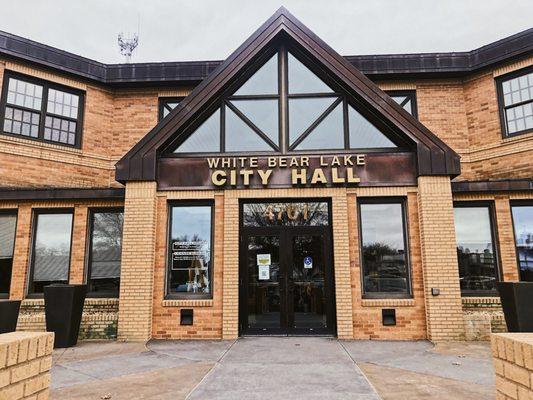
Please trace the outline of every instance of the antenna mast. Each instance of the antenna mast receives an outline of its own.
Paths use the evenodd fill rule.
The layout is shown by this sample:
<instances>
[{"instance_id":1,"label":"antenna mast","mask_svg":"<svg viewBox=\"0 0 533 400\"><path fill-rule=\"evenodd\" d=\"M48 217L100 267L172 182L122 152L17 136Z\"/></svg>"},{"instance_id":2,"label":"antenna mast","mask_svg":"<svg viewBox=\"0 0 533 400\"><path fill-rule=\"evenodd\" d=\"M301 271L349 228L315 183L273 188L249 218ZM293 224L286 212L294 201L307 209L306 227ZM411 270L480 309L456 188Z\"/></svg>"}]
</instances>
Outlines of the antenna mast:
<instances>
[{"instance_id":1,"label":"antenna mast","mask_svg":"<svg viewBox=\"0 0 533 400\"><path fill-rule=\"evenodd\" d=\"M118 44L121 53L125 58L126 63L130 63L133 51L135 50L138 45L139 37L135 32L132 36L125 36L123 32L118 33Z\"/></svg>"}]
</instances>

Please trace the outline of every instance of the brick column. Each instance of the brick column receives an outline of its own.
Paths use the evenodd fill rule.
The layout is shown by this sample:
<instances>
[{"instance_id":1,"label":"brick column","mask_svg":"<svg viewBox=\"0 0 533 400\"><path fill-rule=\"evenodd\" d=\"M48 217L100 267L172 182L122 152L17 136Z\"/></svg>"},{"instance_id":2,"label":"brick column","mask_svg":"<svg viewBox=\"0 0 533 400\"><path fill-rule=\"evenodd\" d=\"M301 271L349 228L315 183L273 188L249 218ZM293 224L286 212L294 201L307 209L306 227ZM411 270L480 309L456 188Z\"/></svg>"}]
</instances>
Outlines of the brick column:
<instances>
[{"instance_id":1,"label":"brick column","mask_svg":"<svg viewBox=\"0 0 533 400\"><path fill-rule=\"evenodd\" d=\"M86 239L87 237L87 216L88 210L86 206L75 205L72 241L72 250L70 266L69 283L72 284L84 284L85 266Z\"/></svg>"},{"instance_id":2,"label":"brick column","mask_svg":"<svg viewBox=\"0 0 533 400\"><path fill-rule=\"evenodd\" d=\"M353 339L353 315L351 285L350 256L349 239L348 212L347 206L348 202L346 191L342 190L332 198L332 212L334 260L335 292L337 329L337 336L341 339Z\"/></svg>"},{"instance_id":3,"label":"brick column","mask_svg":"<svg viewBox=\"0 0 533 400\"><path fill-rule=\"evenodd\" d=\"M29 257L31 238L31 225L32 213L31 206L26 204L20 204L18 210L16 232L12 270L12 277L10 291L10 298L20 300L24 298L26 291L26 281L29 268Z\"/></svg>"},{"instance_id":4,"label":"brick column","mask_svg":"<svg viewBox=\"0 0 533 400\"><path fill-rule=\"evenodd\" d=\"M142 341L147 340L151 337L152 315L153 280L155 259L156 218L156 182L129 182L126 186L121 272L120 297L118 332L118 339L123 340Z\"/></svg>"},{"instance_id":5,"label":"brick column","mask_svg":"<svg viewBox=\"0 0 533 400\"><path fill-rule=\"evenodd\" d=\"M495 201L495 208L497 228L499 239L499 246L501 262L501 271L504 282L505 281L519 280L515 243L511 213L511 209L508 196L496 196Z\"/></svg>"},{"instance_id":6,"label":"brick column","mask_svg":"<svg viewBox=\"0 0 533 400\"><path fill-rule=\"evenodd\" d=\"M239 207L238 198L230 196L232 194L227 194L224 200L224 245L223 268L223 314L222 339L233 339L238 337L238 322L239 316L238 312L239 306Z\"/></svg>"},{"instance_id":7,"label":"brick column","mask_svg":"<svg viewBox=\"0 0 533 400\"><path fill-rule=\"evenodd\" d=\"M460 340L464 338L464 327L456 248L455 230L450 178L446 176L420 176L418 180L418 201L421 245L428 339L433 341ZM432 287L440 290L439 296L433 296L431 292Z\"/></svg>"}]
</instances>

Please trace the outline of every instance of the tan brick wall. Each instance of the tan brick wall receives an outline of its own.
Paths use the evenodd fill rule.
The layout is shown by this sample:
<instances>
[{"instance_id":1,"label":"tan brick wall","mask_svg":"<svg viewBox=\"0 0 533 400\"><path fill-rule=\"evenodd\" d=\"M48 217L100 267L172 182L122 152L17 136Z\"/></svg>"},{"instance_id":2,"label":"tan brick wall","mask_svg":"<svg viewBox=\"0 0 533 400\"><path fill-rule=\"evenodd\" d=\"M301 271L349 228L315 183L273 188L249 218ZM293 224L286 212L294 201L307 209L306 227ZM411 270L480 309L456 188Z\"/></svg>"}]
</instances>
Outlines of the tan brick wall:
<instances>
[{"instance_id":1,"label":"tan brick wall","mask_svg":"<svg viewBox=\"0 0 533 400\"><path fill-rule=\"evenodd\" d=\"M152 325L155 251L156 237L156 182L130 182L126 186L125 209L123 231L121 271L120 304L118 331L118 339L137 340L146 340L151 337Z\"/></svg>"},{"instance_id":2,"label":"tan brick wall","mask_svg":"<svg viewBox=\"0 0 533 400\"><path fill-rule=\"evenodd\" d=\"M50 371L52 365L53 333L19 332L15 332L0 335L0 400L17 400L21 399L44 400L49 399Z\"/></svg>"},{"instance_id":3,"label":"tan brick wall","mask_svg":"<svg viewBox=\"0 0 533 400\"><path fill-rule=\"evenodd\" d=\"M496 391L496 398L503 400L528 400L533 398L533 333L502 333L491 335L491 343L495 375Z\"/></svg>"},{"instance_id":4,"label":"tan brick wall","mask_svg":"<svg viewBox=\"0 0 533 400\"><path fill-rule=\"evenodd\" d=\"M448 177L435 177L421 176L418 180L418 201L420 232L421 251L424 281L428 338L433 341L452 340L459 340L464 338L463 318L457 261L453 208L450 181ZM440 289L440 295L434 297L431 293L432 288Z\"/></svg>"}]
</instances>

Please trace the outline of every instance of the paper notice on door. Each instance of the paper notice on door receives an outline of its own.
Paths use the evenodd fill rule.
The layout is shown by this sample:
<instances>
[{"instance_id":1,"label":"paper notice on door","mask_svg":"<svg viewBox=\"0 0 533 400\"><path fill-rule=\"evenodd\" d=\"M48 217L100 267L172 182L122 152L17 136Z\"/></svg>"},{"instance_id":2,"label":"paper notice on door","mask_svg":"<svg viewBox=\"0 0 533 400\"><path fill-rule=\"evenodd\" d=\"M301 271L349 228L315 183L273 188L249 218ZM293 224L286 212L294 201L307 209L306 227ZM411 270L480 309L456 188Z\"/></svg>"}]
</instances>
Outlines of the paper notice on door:
<instances>
[{"instance_id":1,"label":"paper notice on door","mask_svg":"<svg viewBox=\"0 0 533 400\"><path fill-rule=\"evenodd\" d=\"M271 265L271 254L257 254L257 265L260 266L264 265L269 266Z\"/></svg>"},{"instance_id":2,"label":"paper notice on door","mask_svg":"<svg viewBox=\"0 0 533 400\"><path fill-rule=\"evenodd\" d=\"M258 265L258 280L269 280L270 278L270 265Z\"/></svg>"}]
</instances>

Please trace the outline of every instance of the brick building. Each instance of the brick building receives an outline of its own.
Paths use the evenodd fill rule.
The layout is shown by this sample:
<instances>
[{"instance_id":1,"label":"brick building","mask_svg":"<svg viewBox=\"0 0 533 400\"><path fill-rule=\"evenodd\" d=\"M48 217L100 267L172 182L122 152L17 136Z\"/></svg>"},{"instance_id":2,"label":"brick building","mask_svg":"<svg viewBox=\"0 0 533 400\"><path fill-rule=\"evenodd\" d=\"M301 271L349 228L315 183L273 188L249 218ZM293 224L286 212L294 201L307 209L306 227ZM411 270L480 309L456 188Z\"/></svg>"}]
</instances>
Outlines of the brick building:
<instances>
[{"instance_id":1,"label":"brick building","mask_svg":"<svg viewBox=\"0 0 533 400\"><path fill-rule=\"evenodd\" d=\"M324 334L347 338L448 340L482 338L505 327L495 283L501 280L533 280L533 28L466 53L341 56L282 8L224 61L107 65L6 33L0 33L0 296L23 300L18 329L44 329L42 287L53 282L88 283L89 290L81 326L84 338L114 337L130 340L153 338L231 338L247 334Z\"/></svg>"}]
</instances>

